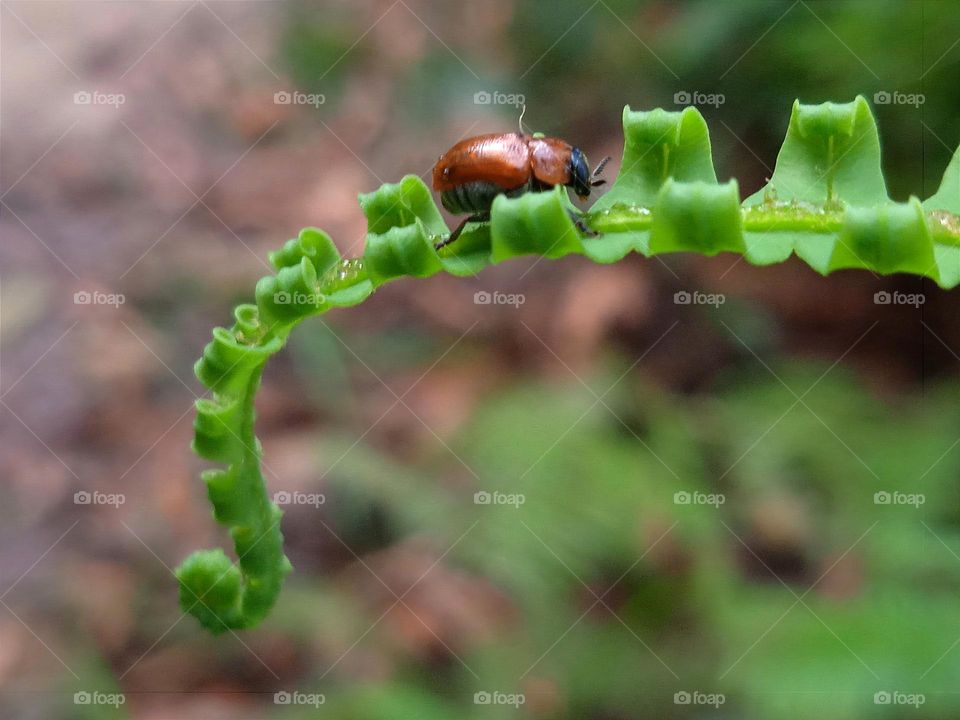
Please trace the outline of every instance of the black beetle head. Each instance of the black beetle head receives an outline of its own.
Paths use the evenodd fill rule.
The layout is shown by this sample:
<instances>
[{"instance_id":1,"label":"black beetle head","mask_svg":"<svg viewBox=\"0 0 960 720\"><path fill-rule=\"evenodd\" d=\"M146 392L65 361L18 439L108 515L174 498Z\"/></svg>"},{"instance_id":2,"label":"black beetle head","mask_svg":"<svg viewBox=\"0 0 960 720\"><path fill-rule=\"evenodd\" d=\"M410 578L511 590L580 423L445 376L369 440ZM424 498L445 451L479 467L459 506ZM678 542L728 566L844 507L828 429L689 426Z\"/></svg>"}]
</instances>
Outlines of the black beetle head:
<instances>
[{"instance_id":1,"label":"black beetle head","mask_svg":"<svg viewBox=\"0 0 960 720\"><path fill-rule=\"evenodd\" d=\"M587 200L591 192L591 188L604 184L605 180L597 178L611 158L608 157L601 161L595 170L590 174L585 154L578 147L573 147L571 152L570 165L571 180L568 184L575 192L581 200Z\"/></svg>"},{"instance_id":2,"label":"black beetle head","mask_svg":"<svg viewBox=\"0 0 960 720\"><path fill-rule=\"evenodd\" d=\"M573 147L571 152L570 163L570 173L571 179L569 184L581 200L585 200L589 198L591 191L590 173L585 154L578 147Z\"/></svg>"}]
</instances>

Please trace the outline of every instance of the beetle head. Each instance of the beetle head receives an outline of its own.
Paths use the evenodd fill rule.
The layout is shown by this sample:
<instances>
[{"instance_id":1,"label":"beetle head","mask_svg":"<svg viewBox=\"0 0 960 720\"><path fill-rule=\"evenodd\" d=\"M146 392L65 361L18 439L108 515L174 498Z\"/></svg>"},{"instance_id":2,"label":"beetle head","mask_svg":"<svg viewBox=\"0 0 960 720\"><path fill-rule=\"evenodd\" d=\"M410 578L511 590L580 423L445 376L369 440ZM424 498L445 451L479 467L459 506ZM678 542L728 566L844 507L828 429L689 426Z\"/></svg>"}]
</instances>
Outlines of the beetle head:
<instances>
[{"instance_id":1,"label":"beetle head","mask_svg":"<svg viewBox=\"0 0 960 720\"><path fill-rule=\"evenodd\" d=\"M579 148L573 147L571 152L570 165L571 182L569 184L581 200L589 199L591 188L605 183L605 179L597 179L607 163L612 158L606 157L591 174L590 172L586 156Z\"/></svg>"},{"instance_id":2,"label":"beetle head","mask_svg":"<svg viewBox=\"0 0 960 720\"><path fill-rule=\"evenodd\" d=\"M571 151L570 162L570 185L581 200L585 200L589 197L591 190L589 175L589 170L586 157L582 151L577 147L573 147Z\"/></svg>"}]
</instances>

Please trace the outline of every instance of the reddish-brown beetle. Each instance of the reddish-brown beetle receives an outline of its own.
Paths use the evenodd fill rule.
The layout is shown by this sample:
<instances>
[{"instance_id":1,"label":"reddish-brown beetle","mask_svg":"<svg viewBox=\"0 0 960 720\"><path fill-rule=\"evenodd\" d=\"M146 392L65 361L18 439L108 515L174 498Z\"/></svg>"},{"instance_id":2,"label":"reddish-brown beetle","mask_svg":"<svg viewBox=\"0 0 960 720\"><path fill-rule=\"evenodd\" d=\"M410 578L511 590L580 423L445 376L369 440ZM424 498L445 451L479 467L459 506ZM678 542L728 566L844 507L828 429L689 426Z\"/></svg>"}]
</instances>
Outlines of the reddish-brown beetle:
<instances>
[{"instance_id":1,"label":"reddish-brown beetle","mask_svg":"<svg viewBox=\"0 0 960 720\"><path fill-rule=\"evenodd\" d=\"M589 197L592 188L606 181L596 179L610 158L603 160L591 174L584 153L578 148L558 138L533 136L520 132L505 134L486 134L463 140L441 155L433 169L432 188L440 192L443 206L453 214L471 213L448 237L436 245L438 249L455 241L469 221L489 221L489 213L495 197L502 194L512 198L527 192L548 190L558 185L570 186L583 201ZM586 231L582 224L575 218L579 229Z\"/></svg>"}]
</instances>

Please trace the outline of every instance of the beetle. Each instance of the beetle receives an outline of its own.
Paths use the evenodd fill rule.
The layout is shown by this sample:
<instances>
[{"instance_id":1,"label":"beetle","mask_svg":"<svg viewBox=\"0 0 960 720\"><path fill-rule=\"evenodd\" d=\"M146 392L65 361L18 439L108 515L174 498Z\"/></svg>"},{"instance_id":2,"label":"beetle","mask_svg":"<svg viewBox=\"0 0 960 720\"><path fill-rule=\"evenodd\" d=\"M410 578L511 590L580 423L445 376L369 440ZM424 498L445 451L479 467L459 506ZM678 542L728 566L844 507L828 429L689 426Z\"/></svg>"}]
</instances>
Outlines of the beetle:
<instances>
[{"instance_id":1,"label":"beetle","mask_svg":"<svg viewBox=\"0 0 960 720\"><path fill-rule=\"evenodd\" d=\"M453 214L470 213L448 237L434 246L438 249L455 242L468 222L488 221L494 199L500 194L514 198L525 193L549 190L558 185L571 187L581 200L587 200L592 188L607 182L597 178L610 158L605 158L590 174L585 154L578 148L558 138L526 134L522 132L501 134L495 133L480 135L462 140L440 156L433 169L432 179L433 189L440 192L442 205ZM574 215L574 223L584 232L591 233Z\"/></svg>"}]
</instances>

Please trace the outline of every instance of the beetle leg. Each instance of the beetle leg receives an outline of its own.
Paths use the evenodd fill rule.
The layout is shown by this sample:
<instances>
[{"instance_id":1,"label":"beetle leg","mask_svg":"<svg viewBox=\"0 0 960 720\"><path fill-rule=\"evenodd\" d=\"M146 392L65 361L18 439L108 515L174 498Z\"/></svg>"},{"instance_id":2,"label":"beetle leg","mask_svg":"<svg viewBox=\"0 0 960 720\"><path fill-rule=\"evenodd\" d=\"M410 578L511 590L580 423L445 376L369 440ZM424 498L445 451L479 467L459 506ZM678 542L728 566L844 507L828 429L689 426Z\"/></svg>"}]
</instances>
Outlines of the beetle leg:
<instances>
[{"instance_id":1,"label":"beetle leg","mask_svg":"<svg viewBox=\"0 0 960 720\"><path fill-rule=\"evenodd\" d=\"M471 222L481 222L489 220L489 215L485 214L479 214L466 217L454 230L446 239L442 240L434 245L436 251L453 243L457 240L467 224Z\"/></svg>"},{"instance_id":2,"label":"beetle leg","mask_svg":"<svg viewBox=\"0 0 960 720\"><path fill-rule=\"evenodd\" d=\"M573 223L581 233L589 237L598 237L601 233L593 230L586 225L580 216L572 211L568 210L568 213Z\"/></svg>"},{"instance_id":3,"label":"beetle leg","mask_svg":"<svg viewBox=\"0 0 960 720\"><path fill-rule=\"evenodd\" d=\"M457 240L468 222L472 220L472 216L468 216L451 232L449 236L434 245L435 250L439 250L444 247L451 244Z\"/></svg>"}]
</instances>

